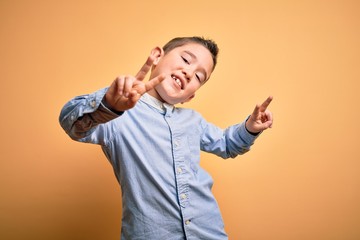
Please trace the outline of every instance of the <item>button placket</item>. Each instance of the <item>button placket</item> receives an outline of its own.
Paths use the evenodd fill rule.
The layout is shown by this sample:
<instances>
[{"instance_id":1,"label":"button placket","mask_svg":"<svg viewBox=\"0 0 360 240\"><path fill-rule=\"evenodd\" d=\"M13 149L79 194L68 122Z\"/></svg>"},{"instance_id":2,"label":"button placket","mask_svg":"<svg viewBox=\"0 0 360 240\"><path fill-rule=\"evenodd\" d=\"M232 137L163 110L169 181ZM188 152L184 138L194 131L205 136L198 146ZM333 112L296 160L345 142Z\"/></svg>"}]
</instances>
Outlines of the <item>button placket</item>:
<instances>
[{"instance_id":1,"label":"button placket","mask_svg":"<svg viewBox=\"0 0 360 240\"><path fill-rule=\"evenodd\" d=\"M188 184L189 172L187 171L186 160L185 158L187 150L183 148L187 147L186 140L183 135L181 130L179 133L175 118L166 118L167 113L165 116L165 120L168 124L171 133L173 156L174 171L175 175L176 187L178 201L183 219L190 219L186 217L188 214L186 210L189 203L190 198L189 191L189 182ZM190 224L190 221L187 223Z\"/></svg>"},{"instance_id":2,"label":"button placket","mask_svg":"<svg viewBox=\"0 0 360 240\"><path fill-rule=\"evenodd\" d=\"M178 194L179 202L182 208L185 208L188 202L188 185L186 179L186 174L184 163L184 161L182 157L179 157L175 163L176 174L177 190Z\"/></svg>"}]
</instances>

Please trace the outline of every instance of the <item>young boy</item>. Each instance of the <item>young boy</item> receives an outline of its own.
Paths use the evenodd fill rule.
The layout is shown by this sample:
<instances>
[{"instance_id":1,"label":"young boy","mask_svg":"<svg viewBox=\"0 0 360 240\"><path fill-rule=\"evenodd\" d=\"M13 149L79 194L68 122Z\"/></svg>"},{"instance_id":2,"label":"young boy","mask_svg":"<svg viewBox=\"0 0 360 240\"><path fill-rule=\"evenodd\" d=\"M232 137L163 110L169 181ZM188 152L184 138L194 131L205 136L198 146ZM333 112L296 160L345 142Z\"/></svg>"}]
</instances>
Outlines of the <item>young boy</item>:
<instances>
[{"instance_id":1,"label":"young boy","mask_svg":"<svg viewBox=\"0 0 360 240\"><path fill-rule=\"evenodd\" d=\"M211 191L213 181L210 175L199 166L200 150L212 153L224 158L233 158L248 151L261 131L272 126L272 114L267 108L273 97L268 98L262 105L258 105L246 121L223 130L208 122L193 110L175 107L176 104L189 101L195 96L195 92L206 83L215 67L219 47L213 41L198 37L174 38L162 48L156 47L152 50L148 59L136 76L118 76L110 87L102 89L92 94L75 97L64 106L60 115L61 126L72 139L82 142L99 144L112 166L122 190L123 209L121 239L162 240L196 239L213 240L227 239L222 218L216 201ZM144 78L151 69L150 80L145 83Z\"/></svg>"}]
</instances>

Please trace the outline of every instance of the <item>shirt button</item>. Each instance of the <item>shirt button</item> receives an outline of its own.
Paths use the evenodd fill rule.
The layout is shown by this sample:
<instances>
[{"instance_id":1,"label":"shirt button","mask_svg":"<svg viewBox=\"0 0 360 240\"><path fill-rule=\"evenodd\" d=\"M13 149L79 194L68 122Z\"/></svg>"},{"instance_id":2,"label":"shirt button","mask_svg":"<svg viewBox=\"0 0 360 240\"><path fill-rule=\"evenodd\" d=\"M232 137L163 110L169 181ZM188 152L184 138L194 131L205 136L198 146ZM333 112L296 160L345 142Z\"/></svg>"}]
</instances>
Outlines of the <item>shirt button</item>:
<instances>
[{"instance_id":1,"label":"shirt button","mask_svg":"<svg viewBox=\"0 0 360 240\"><path fill-rule=\"evenodd\" d=\"M180 167L177 168L177 173L180 174L183 172L182 168Z\"/></svg>"},{"instance_id":2,"label":"shirt button","mask_svg":"<svg viewBox=\"0 0 360 240\"><path fill-rule=\"evenodd\" d=\"M186 194L182 194L180 195L181 199L186 199L187 195L186 197Z\"/></svg>"},{"instance_id":3,"label":"shirt button","mask_svg":"<svg viewBox=\"0 0 360 240\"><path fill-rule=\"evenodd\" d=\"M92 100L90 104L91 107L94 108L96 107L96 101L94 100Z\"/></svg>"},{"instance_id":4,"label":"shirt button","mask_svg":"<svg viewBox=\"0 0 360 240\"><path fill-rule=\"evenodd\" d=\"M175 140L174 145L175 143L175 147L179 147L180 143L179 140Z\"/></svg>"},{"instance_id":5,"label":"shirt button","mask_svg":"<svg viewBox=\"0 0 360 240\"><path fill-rule=\"evenodd\" d=\"M191 220L186 220L185 223L187 225L189 225L191 222Z\"/></svg>"}]
</instances>

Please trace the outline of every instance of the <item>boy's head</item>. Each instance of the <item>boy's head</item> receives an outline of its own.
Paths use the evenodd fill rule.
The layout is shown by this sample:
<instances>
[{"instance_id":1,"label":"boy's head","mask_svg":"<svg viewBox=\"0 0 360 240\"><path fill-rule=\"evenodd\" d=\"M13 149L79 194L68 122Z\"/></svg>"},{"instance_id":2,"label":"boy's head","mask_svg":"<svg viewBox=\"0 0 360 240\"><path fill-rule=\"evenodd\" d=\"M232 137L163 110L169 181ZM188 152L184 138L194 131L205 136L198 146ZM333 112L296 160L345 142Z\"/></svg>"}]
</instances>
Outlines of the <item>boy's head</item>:
<instances>
[{"instance_id":1,"label":"boy's head","mask_svg":"<svg viewBox=\"0 0 360 240\"><path fill-rule=\"evenodd\" d=\"M217 45L214 41L210 39L206 39L202 37L195 36L193 37L178 37L171 40L163 46L164 53L166 54L173 49L177 47L179 47L189 43L196 43L202 45L206 48L208 49L212 56L213 64L213 69L214 69L217 63L217 58L219 50Z\"/></svg>"},{"instance_id":2,"label":"boy's head","mask_svg":"<svg viewBox=\"0 0 360 240\"><path fill-rule=\"evenodd\" d=\"M214 69L217 62L218 48L215 42L201 37L183 37L179 38L175 38L165 44L163 48L157 47L152 50L151 55L154 59L150 79L161 74L165 75L165 79L153 89L149 91L149 94L164 102L171 104L183 103L191 100L195 95L195 93L209 78Z\"/></svg>"}]
</instances>

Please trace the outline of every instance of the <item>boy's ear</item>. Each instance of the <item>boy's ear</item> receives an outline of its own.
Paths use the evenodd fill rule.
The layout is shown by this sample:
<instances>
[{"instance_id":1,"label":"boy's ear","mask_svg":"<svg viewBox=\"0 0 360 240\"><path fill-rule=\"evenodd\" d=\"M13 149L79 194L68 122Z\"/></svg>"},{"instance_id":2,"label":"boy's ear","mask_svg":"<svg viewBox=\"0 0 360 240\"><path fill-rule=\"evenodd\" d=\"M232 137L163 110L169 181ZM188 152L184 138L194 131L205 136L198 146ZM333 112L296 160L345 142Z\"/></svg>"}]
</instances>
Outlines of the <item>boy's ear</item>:
<instances>
[{"instance_id":1,"label":"boy's ear","mask_svg":"<svg viewBox=\"0 0 360 240\"><path fill-rule=\"evenodd\" d=\"M195 96L195 94L192 95L187 99L185 101L181 102L183 104L187 102L190 102Z\"/></svg>"},{"instance_id":2,"label":"boy's ear","mask_svg":"<svg viewBox=\"0 0 360 240\"><path fill-rule=\"evenodd\" d=\"M153 65L155 65L156 66L161 58L164 54L164 52L162 48L157 46L158 47L156 47L153 49L152 50L150 54L150 55L154 57L154 60Z\"/></svg>"}]
</instances>

